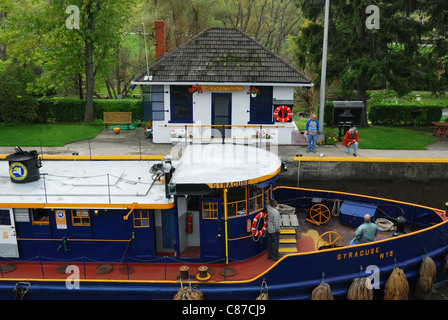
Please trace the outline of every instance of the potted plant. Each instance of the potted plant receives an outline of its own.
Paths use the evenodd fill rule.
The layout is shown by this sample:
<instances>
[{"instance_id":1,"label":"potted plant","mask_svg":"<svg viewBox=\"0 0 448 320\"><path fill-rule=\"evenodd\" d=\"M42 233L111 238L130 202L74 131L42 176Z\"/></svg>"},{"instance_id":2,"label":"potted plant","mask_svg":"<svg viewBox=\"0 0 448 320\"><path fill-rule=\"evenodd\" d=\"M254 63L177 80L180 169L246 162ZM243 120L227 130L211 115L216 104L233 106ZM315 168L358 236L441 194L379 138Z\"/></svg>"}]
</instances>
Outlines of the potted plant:
<instances>
[{"instance_id":1,"label":"potted plant","mask_svg":"<svg viewBox=\"0 0 448 320\"><path fill-rule=\"evenodd\" d=\"M152 138L152 122L150 121L148 121L145 125L144 127L145 137L146 138Z\"/></svg>"},{"instance_id":2,"label":"potted plant","mask_svg":"<svg viewBox=\"0 0 448 320\"><path fill-rule=\"evenodd\" d=\"M202 88L203 87L198 84L197 84L192 87L188 89L189 93L193 94L197 92L198 94L203 93Z\"/></svg>"},{"instance_id":3,"label":"potted plant","mask_svg":"<svg viewBox=\"0 0 448 320\"><path fill-rule=\"evenodd\" d=\"M258 97L257 96L259 93L259 89L252 86L252 87L249 88L248 93L249 94L250 94L252 98Z\"/></svg>"}]
</instances>

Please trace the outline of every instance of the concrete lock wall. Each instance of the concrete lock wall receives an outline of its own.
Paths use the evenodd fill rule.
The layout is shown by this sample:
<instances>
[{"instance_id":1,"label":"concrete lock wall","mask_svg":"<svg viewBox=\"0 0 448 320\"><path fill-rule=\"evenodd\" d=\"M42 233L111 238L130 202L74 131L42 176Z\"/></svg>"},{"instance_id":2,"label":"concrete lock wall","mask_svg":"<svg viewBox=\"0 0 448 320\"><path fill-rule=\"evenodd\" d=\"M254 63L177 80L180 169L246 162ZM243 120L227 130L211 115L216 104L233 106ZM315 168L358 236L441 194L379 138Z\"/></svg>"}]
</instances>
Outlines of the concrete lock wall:
<instances>
[{"instance_id":1,"label":"concrete lock wall","mask_svg":"<svg viewBox=\"0 0 448 320\"><path fill-rule=\"evenodd\" d=\"M416 181L433 180L443 180L448 179L448 162L444 163L418 162L360 162L356 161L352 162L324 161L300 161L300 176L298 176L299 162L288 161L288 171L282 173L282 178L304 181L315 180L339 180L343 181L364 180L387 180L400 179Z\"/></svg>"}]
</instances>

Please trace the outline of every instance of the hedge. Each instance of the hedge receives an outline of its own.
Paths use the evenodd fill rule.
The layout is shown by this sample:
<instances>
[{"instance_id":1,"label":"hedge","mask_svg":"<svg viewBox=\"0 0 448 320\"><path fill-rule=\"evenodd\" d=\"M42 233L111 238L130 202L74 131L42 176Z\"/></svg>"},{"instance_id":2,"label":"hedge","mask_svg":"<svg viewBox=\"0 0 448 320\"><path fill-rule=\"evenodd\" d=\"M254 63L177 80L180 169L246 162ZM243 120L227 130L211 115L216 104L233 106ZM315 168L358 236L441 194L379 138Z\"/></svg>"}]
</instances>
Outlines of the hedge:
<instances>
[{"instance_id":1,"label":"hedge","mask_svg":"<svg viewBox=\"0 0 448 320\"><path fill-rule=\"evenodd\" d=\"M416 119L418 125L429 125L433 122L437 122L441 120L443 107L439 106L406 105L376 105L371 107L368 115L369 119L373 125L385 125L404 126L413 125L414 117L411 113L412 110L420 110L421 114Z\"/></svg>"},{"instance_id":2,"label":"hedge","mask_svg":"<svg viewBox=\"0 0 448 320\"><path fill-rule=\"evenodd\" d=\"M368 119L371 121L372 125L383 125L408 126L413 125L414 118L410 111L415 110L421 110L421 115L417 116L417 125L429 125L433 122L437 122L441 120L443 106L406 105L373 105L368 112ZM325 103L324 118L324 122L328 125L333 125L333 102L327 102Z\"/></svg>"},{"instance_id":3,"label":"hedge","mask_svg":"<svg viewBox=\"0 0 448 320\"><path fill-rule=\"evenodd\" d=\"M84 120L85 106L85 100L65 98L42 98L38 100L38 111L37 122L41 123L52 122L81 122ZM133 121L143 121L143 105L141 100L133 99L121 99L117 100L99 99L94 99L94 118L103 120L103 112L132 112L132 117Z\"/></svg>"}]
</instances>

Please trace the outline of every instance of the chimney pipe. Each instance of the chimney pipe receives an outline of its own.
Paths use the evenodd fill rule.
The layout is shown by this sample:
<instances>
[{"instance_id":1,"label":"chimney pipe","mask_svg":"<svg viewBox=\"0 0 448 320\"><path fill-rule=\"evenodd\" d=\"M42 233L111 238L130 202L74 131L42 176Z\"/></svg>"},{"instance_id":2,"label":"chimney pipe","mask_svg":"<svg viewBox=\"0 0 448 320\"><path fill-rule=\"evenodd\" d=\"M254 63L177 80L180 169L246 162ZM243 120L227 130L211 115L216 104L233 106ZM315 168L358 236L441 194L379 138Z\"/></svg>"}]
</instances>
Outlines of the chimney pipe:
<instances>
[{"instance_id":1,"label":"chimney pipe","mask_svg":"<svg viewBox=\"0 0 448 320\"><path fill-rule=\"evenodd\" d=\"M155 59L157 60L164 56L165 52L165 22L162 20L157 20L159 21L155 21Z\"/></svg>"}]
</instances>

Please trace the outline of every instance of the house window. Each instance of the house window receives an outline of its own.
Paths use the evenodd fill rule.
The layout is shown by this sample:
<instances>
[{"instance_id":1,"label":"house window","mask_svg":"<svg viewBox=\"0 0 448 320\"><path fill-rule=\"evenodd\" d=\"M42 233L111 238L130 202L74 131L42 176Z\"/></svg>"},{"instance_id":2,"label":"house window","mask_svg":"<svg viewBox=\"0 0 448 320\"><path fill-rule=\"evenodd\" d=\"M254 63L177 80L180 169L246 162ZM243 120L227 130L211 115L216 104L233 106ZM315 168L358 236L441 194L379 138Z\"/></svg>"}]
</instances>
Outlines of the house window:
<instances>
[{"instance_id":1,"label":"house window","mask_svg":"<svg viewBox=\"0 0 448 320\"><path fill-rule=\"evenodd\" d=\"M32 224L35 225L49 225L49 211L48 211L44 209L32 209L32 217L33 221Z\"/></svg>"},{"instance_id":2,"label":"house window","mask_svg":"<svg viewBox=\"0 0 448 320\"><path fill-rule=\"evenodd\" d=\"M75 209L77 210L72 210L72 222L73 226L90 226L90 219L89 210L87 209Z\"/></svg>"},{"instance_id":3,"label":"house window","mask_svg":"<svg viewBox=\"0 0 448 320\"><path fill-rule=\"evenodd\" d=\"M255 124L274 124L273 115L273 87L257 87L259 90L259 94L254 98L250 97L250 123Z\"/></svg>"},{"instance_id":4,"label":"house window","mask_svg":"<svg viewBox=\"0 0 448 320\"><path fill-rule=\"evenodd\" d=\"M188 91L189 86L170 86L171 98L171 122L180 123L193 123L192 95Z\"/></svg>"},{"instance_id":5,"label":"house window","mask_svg":"<svg viewBox=\"0 0 448 320\"><path fill-rule=\"evenodd\" d=\"M149 221L149 210L136 210L133 212L134 216L134 227L137 228L147 228L150 226Z\"/></svg>"}]
</instances>

